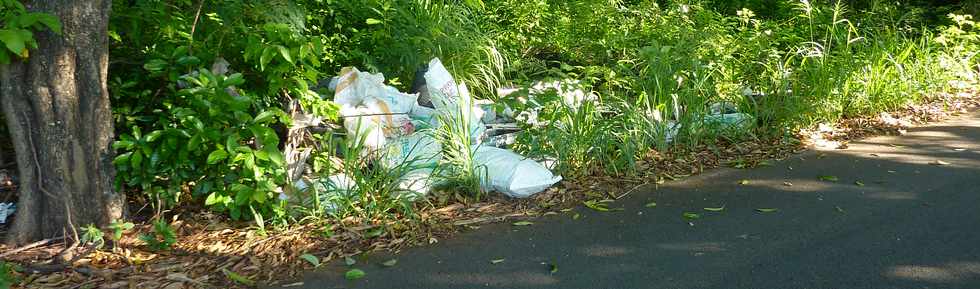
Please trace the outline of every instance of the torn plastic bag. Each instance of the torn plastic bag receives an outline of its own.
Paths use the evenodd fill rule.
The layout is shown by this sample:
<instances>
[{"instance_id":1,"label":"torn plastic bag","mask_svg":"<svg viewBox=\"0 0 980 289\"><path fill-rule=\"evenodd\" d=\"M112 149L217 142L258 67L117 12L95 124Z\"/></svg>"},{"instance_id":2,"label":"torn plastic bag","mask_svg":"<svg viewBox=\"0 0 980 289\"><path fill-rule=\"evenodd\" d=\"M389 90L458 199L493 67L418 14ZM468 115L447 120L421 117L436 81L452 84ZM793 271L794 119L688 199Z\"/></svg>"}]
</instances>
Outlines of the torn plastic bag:
<instances>
[{"instance_id":1,"label":"torn plastic bag","mask_svg":"<svg viewBox=\"0 0 980 289\"><path fill-rule=\"evenodd\" d=\"M348 139L372 151L374 151L384 146L386 142L386 138L382 125L381 115L373 115L377 112L371 110L366 107L358 107L342 106L339 113L344 117L344 125Z\"/></svg>"},{"instance_id":2,"label":"torn plastic bag","mask_svg":"<svg viewBox=\"0 0 980 289\"><path fill-rule=\"evenodd\" d=\"M440 93L450 98L454 98L459 95L457 84L452 76L442 63L439 58L433 58L430 62L423 75L424 85L419 86L419 103L424 106L436 107L432 98L434 94ZM417 82L415 85L421 84Z\"/></svg>"},{"instance_id":3,"label":"torn plastic bag","mask_svg":"<svg viewBox=\"0 0 980 289\"><path fill-rule=\"evenodd\" d=\"M432 102L435 107L435 118L434 127L440 127L439 116L446 118L450 118L456 121L460 121L466 125L469 129L472 142L476 144L480 143L483 134L486 128L481 120L485 111L475 105L466 85L463 83L458 86L456 96L451 96L444 94L440 91L430 94L432 98Z\"/></svg>"},{"instance_id":4,"label":"torn plastic bag","mask_svg":"<svg viewBox=\"0 0 980 289\"><path fill-rule=\"evenodd\" d=\"M333 213L337 211L339 207L346 199L351 197L353 191L357 190L356 182L351 178L345 174L336 174L323 179L316 179L310 180L312 187L304 180L297 181L294 185L299 191L307 193L311 195L315 193L318 198L322 208L329 213Z\"/></svg>"},{"instance_id":5,"label":"torn plastic bag","mask_svg":"<svg viewBox=\"0 0 980 289\"><path fill-rule=\"evenodd\" d=\"M723 130L746 130L751 129L755 122L755 120L751 115L743 113L730 113L726 114L705 116L705 123L719 126Z\"/></svg>"},{"instance_id":6,"label":"torn plastic bag","mask_svg":"<svg viewBox=\"0 0 980 289\"><path fill-rule=\"evenodd\" d=\"M17 206L13 203L0 203L0 224L4 224L9 216L13 215L14 212Z\"/></svg>"},{"instance_id":7,"label":"torn plastic bag","mask_svg":"<svg viewBox=\"0 0 980 289\"><path fill-rule=\"evenodd\" d=\"M390 169L407 171L400 179L398 184L400 196L408 200L413 200L425 196L431 190L432 180L432 173L437 166L442 157L441 153L442 148L439 142L434 139L427 130L392 140L386 147L385 153L382 157L385 165Z\"/></svg>"},{"instance_id":8,"label":"torn plastic bag","mask_svg":"<svg viewBox=\"0 0 980 289\"><path fill-rule=\"evenodd\" d=\"M515 198L523 198L531 196L548 188L561 180L561 176L556 176L549 170L537 162L526 158L508 150L491 147L481 146L476 148L474 155L474 161L481 176L481 186L485 190L494 190Z\"/></svg>"},{"instance_id":9,"label":"torn plastic bag","mask_svg":"<svg viewBox=\"0 0 980 289\"><path fill-rule=\"evenodd\" d=\"M388 93L384 84L384 76L381 74L373 74L365 72L361 72L355 68L351 67L343 67L337 79L337 83L334 87L334 96L333 101L342 106L358 106L368 97L377 97Z\"/></svg>"}]
</instances>

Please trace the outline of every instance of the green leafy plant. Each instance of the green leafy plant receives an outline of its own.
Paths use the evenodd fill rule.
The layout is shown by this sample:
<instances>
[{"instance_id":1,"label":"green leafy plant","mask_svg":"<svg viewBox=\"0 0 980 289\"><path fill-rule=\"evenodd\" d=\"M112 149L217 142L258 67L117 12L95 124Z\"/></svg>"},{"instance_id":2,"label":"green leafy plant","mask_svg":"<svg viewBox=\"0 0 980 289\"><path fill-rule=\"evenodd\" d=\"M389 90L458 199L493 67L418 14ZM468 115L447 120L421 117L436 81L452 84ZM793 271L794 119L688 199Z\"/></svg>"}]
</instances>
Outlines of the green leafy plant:
<instances>
[{"instance_id":1,"label":"green leafy plant","mask_svg":"<svg viewBox=\"0 0 980 289\"><path fill-rule=\"evenodd\" d=\"M5 64L9 64L11 60L28 58L30 49L36 49L38 45L32 31L47 29L56 34L61 34L61 24L57 17L45 13L31 12L27 12L23 4L16 0L0 0L0 44L4 45L6 49L0 48L0 65Z\"/></svg>"},{"instance_id":2,"label":"green leafy plant","mask_svg":"<svg viewBox=\"0 0 980 289\"><path fill-rule=\"evenodd\" d=\"M160 251L168 249L177 242L175 230L163 219L159 219L153 222L152 233L140 235L139 239L145 243L150 249Z\"/></svg>"},{"instance_id":3,"label":"green leafy plant","mask_svg":"<svg viewBox=\"0 0 980 289\"><path fill-rule=\"evenodd\" d=\"M15 275L16 271L20 271L20 267L16 264L4 261L0 261L0 289L8 289L12 286L20 282L20 278Z\"/></svg>"},{"instance_id":4,"label":"green leafy plant","mask_svg":"<svg viewBox=\"0 0 980 289\"><path fill-rule=\"evenodd\" d=\"M117 242L121 239L124 233L134 228L134 224L130 222L123 222L118 220L109 224L108 228L113 231L110 239Z\"/></svg>"},{"instance_id":5,"label":"green leafy plant","mask_svg":"<svg viewBox=\"0 0 980 289\"><path fill-rule=\"evenodd\" d=\"M104 234L102 230L94 225L91 224L82 228L81 242L91 244L97 248L103 247L105 243L104 238Z\"/></svg>"}]
</instances>

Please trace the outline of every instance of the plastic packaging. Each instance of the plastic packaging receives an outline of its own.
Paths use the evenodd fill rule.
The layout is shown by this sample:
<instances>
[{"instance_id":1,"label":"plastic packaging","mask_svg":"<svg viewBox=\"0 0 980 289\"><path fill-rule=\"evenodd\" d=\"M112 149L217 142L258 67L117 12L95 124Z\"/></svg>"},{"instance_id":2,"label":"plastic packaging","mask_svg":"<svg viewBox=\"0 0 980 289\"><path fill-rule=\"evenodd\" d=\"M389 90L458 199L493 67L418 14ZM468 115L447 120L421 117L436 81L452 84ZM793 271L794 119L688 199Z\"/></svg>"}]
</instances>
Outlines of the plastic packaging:
<instances>
[{"instance_id":1,"label":"plastic packaging","mask_svg":"<svg viewBox=\"0 0 980 289\"><path fill-rule=\"evenodd\" d=\"M527 159L509 150L485 146L476 148L474 160L481 175L481 185L484 190L493 190L515 198L525 198L540 192L560 181L562 176L555 176L550 170L533 160Z\"/></svg>"}]
</instances>

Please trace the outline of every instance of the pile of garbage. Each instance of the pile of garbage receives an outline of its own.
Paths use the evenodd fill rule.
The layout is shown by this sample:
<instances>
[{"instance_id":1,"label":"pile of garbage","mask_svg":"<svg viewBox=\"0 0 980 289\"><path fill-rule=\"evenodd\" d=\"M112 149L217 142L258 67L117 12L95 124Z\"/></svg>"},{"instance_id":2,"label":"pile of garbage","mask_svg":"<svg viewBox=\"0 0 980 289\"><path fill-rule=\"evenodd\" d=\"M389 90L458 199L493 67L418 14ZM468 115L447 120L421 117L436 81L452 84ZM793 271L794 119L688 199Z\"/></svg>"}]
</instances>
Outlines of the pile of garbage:
<instances>
[{"instance_id":1,"label":"pile of garbage","mask_svg":"<svg viewBox=\"0 0 980 289\"><path fill-rule=\"evenodd\" d=\"M359 157L372 160L375 165L405 173L399 178L398 197L413 200L423 197L441 180L440 175L454 173L437 170L443 158L444 147L458 144L444 144L434 136L434 131L447 124L443 123L448 120L469 130L469 140L474 164L478 167L481 189L485 191L494 191L516 198L526 198L544 190L562 180L541 164L504 148L512 142L518 127L506 113L499 116L492 102L473 99L465 83L457 83L439 59L435 57L419 74L413 86L413 93L404 93L391 86L385 85L383 75L364 72L352 67L343 68L339 75L330 80L328 88L333 91L333 102L340 106L340 114L348 143L360 148ZM323 178L305 178L291 172L294 186L301 191L316 190L326 211L336 210L336 198L350 197L357 188L356 182L346 175L338 174Z\"/></svg>"}]
</instances>

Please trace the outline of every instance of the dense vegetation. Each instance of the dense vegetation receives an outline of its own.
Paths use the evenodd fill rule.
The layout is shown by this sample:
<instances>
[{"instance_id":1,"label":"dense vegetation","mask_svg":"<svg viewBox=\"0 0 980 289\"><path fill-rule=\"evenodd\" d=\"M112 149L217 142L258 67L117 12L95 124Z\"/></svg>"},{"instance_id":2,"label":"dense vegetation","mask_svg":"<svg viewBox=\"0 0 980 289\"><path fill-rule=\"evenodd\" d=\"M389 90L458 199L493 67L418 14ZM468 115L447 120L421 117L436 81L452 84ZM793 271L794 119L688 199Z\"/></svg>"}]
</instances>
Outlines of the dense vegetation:
<instances>
[{"instance_id":1,"label":"dense vegetation","mask_svg":"<svg viewBox=\"0 0 980 289\"><path fill-rule=\"evenodd\" d=\"M534 158L556 157L558 172L569 178L593 174L635 174L636 162L652 149L787 136L798 129L847 117L893 110L921 100L927 94L975 85L980 39L969 12L977 12L977 4L943 3L898 4L894 1L803 1L505 0L371 0L353 1L304 0L114 1L111 24L110 87L117 132L117 183L135 199L161 211L181 205L201 205L237 219L254 219L260 224L284 224L308 217L386 219L411 217L412 205L397 197L395 182L404 170L363 164L351 144L337 141L341 130L313 135L319 148L312 161L313 173L324 177L343 171L357 183L356 192L340 201L337 209L293 208L279 198L280 188L287 186L283 155L283 130L291 122L285 108L290 100L298 101L305 110L338 122L337 107L322 82L348 66L385 74L389 83L407 92L417 68L437 56L480 97L511 105L517 111L538 110L540 120L552 125L528 127L513 148ZM593 93L594 99L571 105L547 93L528 103L497 96L496 89L506 86L526 87L537 80L579 80L575 85ZM730 103L755 118L751 129L725 129L704 119L713 103ZM466 157L444 160L447 171L466 175ZM478 192L460 176L450 176L464 184L434 195ZM681 124L673 143L667 144L670 119ZM227 61L228 74L212 74L212 64Z\"/></svg>"}]
</instances>

